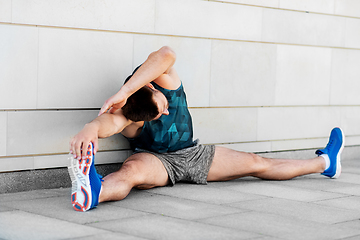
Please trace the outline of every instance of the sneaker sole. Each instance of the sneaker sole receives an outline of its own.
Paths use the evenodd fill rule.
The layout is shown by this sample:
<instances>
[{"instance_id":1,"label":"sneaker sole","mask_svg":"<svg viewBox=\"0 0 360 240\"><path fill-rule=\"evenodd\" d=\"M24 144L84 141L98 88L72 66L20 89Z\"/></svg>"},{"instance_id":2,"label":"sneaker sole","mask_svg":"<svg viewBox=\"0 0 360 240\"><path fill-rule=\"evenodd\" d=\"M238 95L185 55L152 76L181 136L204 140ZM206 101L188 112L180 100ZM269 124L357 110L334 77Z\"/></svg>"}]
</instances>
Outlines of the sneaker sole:
<instances>
[{"instance_id":1,"label":"sneaker sole","mask_svg":"<svg viewBox=\"0 0 360 240\"><path fill-rule=\"evenodd\" d=\"M335 175L330 178L338 178L340 176L341 172L341 154L344 148L345 142L345 137L343 132L341 128L339 128L341 132L342 136L342 144L340 149L337 155L336 162L337 160L337 166Z\"/></svg>"},{"instance_id":2,"label":"sneaker sole","mask_svg":"<svg viewBox=\"0 0 360 240\"><path fill-rule=\"evenodd\" d=\"M89 145L86 156L79 160L74 158L71 154L70 160L70 164L68 170L72 183L71 201L73 206L74 210L83 212L89 210L92 202L92 198L90 181L89 177L90 167L93 161L92 150L92 145Z\"/></svg>"}]
</instances>

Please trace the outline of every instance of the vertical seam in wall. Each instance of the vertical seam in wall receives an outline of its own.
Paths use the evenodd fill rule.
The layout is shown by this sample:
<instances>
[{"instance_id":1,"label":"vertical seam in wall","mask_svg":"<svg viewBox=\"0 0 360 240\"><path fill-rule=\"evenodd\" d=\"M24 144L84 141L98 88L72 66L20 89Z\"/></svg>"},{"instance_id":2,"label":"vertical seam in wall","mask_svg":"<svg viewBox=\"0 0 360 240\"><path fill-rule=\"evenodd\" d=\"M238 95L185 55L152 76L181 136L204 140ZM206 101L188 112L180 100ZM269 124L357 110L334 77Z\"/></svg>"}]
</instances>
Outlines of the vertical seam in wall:
<instances>
[{"instance_id":1,"label":"vertical seam in wall","mask_svg":"<svg viewBox=\"0 0 360 240\"><path fill-rule=\"evenodd\" d=\"M156 0L154 0L154 27L153 25L154 28L153 32L155 35L156 31L156 21L157 11L158 1Z\"/></svg>"},{"instance_id":2,"label":"vertical seam in wall","mask_svg":"<svg viewBox=\"0 0 360 240\"><path fill-rule=\"evenodd\" d=\"M209 40L211 41L210 44L210 59L209 66L210 64L209 69L209 88L208 107L211 107L211 95L212 79L212 58L213 48L213 44L214 40Z\"/></svg>"},{"instance_id":3,"label":"vertical seam in wall","mask_svg":"<svg viewBox=\"0 0 360 240\"><path fill-rule=\"evenodd\" d=\"M331 53L330 51L330 72L329 87L328 105L331 106L331 100L332 90L333 74L333 55L334 55L333 53L334 49L330 49Z\"/></svg>"},{"instance_id":4,"label":"vertical seam in wall","mask_svg":"<svg viewBox=\"0 0 360 240\"><path fill-rule=\"evenodd\" d=\"M346 41L347 37L347 33L346 29L347 31L347 27L349 19L350 18L345 18L344 28L343 39L342 38L343 44L343 49L346 49Z\"/></svg>"},{"instance_id":5,"label":"vertical seam in wall","mask_svg":"<svg viewBox=\"0 0 360 240\"><path fill-rule=\"evenodd\" d=\"M135 45L135 35L132 35L132 68L131 73L133 70L134 68L135 70L135 56L134 58L135 49L134 51Z\"/></svg>"},{"instance_id":6,"label":"vertical seam in wall","mask_svg":"<svg viewBox=\"0 0 360 240\"><path fill-rule=\"evenodd\" d=\"M264 40L264 13L265 9L264 11L265 8L262 8L262 12L261 17L262 18L261 21L261 35L260 39L262 43Z\"/></svg>"},{"instance_id":7,"label":"vertical seam in wall","mask_svg":"<svg viewBox=\"0 0 360 240\"><path fill-rule=\"evenodd\" d=\"M11 9L10 14L11 12L10 21L12 24L13 20L12 22L13 10L13 0L11 0Z\"/></svg>"},{"instance_id":8,"label":"vertical seam in wall","mask_svg":"<svg viewBox=\"0 0 360 240\"><path fill-rule=\"evenodd\" d=\"M9 124L8 116L9 112L7 111L5 111L6 117L5 116L6 121L5 126L6 126L5 135L5 156L7 156L8 152L8 132L9 126L8 122Z\"/></svg>"},{"instance_id":9,"label":"vertical seam in wall","mask_svg":"<svg viewBox=\"0 0 360 240\"><path fill-rule=\"evenodd\" d=\"M39 89L39 73L40 51L40 28L37 26L36 25L37 31L37 63L36 80L36 104L35 108L38 109L39 103L39 95L38 97Z\"/></svg>"},{"instance_id":10,"label":"vertical seam in wall","mask_svg":"<svg viewBox=\"0 0 360 240\"><path fill-rule=\"evenodd\" d=\"M278 78L277 80L278 74L278 67L277 69L278 63L278 57L279 45L276 44L275 47L276 48L275 53L275 78L274 95L274 99L273 106L276 106L277 92Z\"/></svg>"}]
</instances>

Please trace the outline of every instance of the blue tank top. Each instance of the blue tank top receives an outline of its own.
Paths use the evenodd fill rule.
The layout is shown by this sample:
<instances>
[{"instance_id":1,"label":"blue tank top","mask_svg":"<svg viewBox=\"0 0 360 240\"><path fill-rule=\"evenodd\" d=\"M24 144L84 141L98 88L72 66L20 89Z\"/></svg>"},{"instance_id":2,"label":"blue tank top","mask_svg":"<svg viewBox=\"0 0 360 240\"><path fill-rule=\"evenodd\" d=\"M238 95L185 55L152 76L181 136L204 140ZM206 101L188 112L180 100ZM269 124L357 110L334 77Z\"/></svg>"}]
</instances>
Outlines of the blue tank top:
<instances>
[{"instance_id":1,"label":"blue tank top","mask_svg":"<svg viewBox=\"0 0 360 240\"><path fill-rule=\"evenodd\" d=\"M192 119L187 107L186 96L182 85L176 90L171 90L165 89L153 82L154 87L163 93L167 99L169 104L169 115L162 115L159 119L148 122L145 122L141 132L136 138L128 138L132 149L139 148L158 153L171 152L190 147L194 145L193 136Z\"/></svg>"}]
</instances>

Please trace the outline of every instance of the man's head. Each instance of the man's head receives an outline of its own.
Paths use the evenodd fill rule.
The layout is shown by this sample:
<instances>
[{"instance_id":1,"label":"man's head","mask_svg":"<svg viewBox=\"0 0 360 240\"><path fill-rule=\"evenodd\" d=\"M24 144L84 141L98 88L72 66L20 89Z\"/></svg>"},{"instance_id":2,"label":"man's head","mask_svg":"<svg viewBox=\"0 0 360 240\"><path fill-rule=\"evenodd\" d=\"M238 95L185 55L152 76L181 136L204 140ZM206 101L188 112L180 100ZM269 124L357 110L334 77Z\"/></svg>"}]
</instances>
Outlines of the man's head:
<instances>
[{"instance_id":1,"label":"man's head","mask_svg":"<svg viewBox=\"0 0 360 240\"><path fill-rule=\"evenodd\" d=\"M148 85L141 88L136 92L130 96L127 100L126 104L122 108L123 114L126 118L131 120L135 122L140 121L149 121L158 119L162 115L169 115L168 108L168 102L165 96L158 90L154 88L152 84L148 84Z\"/></svg>"}]
</instances>

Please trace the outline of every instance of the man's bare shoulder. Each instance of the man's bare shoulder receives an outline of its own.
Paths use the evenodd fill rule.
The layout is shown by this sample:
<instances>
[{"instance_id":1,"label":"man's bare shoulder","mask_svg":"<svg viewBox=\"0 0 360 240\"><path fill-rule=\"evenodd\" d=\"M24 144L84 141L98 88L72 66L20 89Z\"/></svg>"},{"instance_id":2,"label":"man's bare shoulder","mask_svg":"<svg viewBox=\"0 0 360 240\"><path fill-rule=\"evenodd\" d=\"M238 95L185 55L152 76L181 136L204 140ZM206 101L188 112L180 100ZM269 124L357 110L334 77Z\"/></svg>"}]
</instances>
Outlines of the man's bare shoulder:
<instances>
[{"instance_id":1,"label":"man's bare shoulder","mask_svg":"<svg viewBox=\"0 0 360 240\"><path fill-rule=\"evenodd\" d=\"M134 122L131 121L131 123L125 127L121 133L122 135L128 138L134 138L138 136L141 132L142 128L144 124L144 121Z\"/></svg>"}]
</instances>

